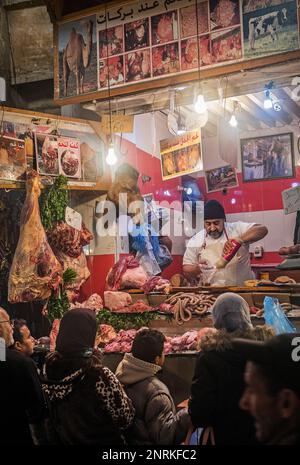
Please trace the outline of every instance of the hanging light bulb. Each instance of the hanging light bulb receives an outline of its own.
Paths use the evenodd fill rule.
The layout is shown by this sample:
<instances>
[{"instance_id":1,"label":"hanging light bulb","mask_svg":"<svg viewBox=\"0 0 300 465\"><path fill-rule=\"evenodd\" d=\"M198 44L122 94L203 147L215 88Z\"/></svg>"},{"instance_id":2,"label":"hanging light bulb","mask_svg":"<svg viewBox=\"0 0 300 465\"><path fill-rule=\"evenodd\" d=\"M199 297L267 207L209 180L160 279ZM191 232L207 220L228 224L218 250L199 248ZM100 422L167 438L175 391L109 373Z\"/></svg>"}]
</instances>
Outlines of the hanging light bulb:
<instances>
[{"instance_id":1,"label":"hanging light bulb","mask_svg":"<svg viewBox=\"0 0 300 465\"><path fill-rule=\"evenodd\" d=\"M271 109L273 106L272 100L270 95L270 91L268 90L265 91L264 108L267 109Z\"/></svg>"},{"instance_id":2,"label":"hanging light bulb","mask_svg":"<svg viewBox=\"0 0 300 465\"><path fill-rule=\"evenodd\" d=\"M198 94L197 98L194 105L194 109L198 114L202 114L206 112L207 110L207 106L205 101L204 98L203 94Z\"/></svg>"},{"instance_id":3,"label":"hanging light bulb","mask_svg":"<svg viewBox=\"0 0 300 465\"><path fill-rule=\"evenodd\" d=\"M240 105L238 101L233 101L233 111L231 117L229 121L229 124L233 127L237 127L238 123L236 116L236 112L240 110Z\"/></svg>"},{"instance_id":4,"label":"hanging light bulb","mask_svg":"<svg viewBox=\"0 0 300 465\"><path fill-rule=\"evenodd\" d=\"M236 118L235 114L232 114L232 115L230 119L229 124L233 127L237 127L238 123L237 119Z\"/></svg>"},{"instance_id":5,"label":"hanging light bulb","mask_svg":"<svg viewBox=\"0 0 300 465\"><path fill-rule=\"evenodd\" d=\"M110 166L112 166L116 164L117 162L117 156L116 156L113 143L111 142L109 146L108 152L106 158L106 163Z\"/></svg>"}]
</instances>

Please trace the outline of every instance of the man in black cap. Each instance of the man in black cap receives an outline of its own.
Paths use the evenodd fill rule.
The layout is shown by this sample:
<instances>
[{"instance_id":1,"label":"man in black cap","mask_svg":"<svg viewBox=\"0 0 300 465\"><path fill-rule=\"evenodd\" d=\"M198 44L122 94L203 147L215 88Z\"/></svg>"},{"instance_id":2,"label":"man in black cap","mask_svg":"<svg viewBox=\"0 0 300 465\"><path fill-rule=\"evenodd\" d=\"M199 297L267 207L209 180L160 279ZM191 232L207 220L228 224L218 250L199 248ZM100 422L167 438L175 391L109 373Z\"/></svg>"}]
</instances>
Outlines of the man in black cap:
<instances>
[{"instance_id":1,"label":"man in black cap","mask_svg":"<svg viewBox=\"0 0 300 465\"><path fill-rule=\"evenodd\" d=\"M236 255L228 263L223 269L217 269L211 279L210 283L216 285L243 285L246 280L253 279L254 276L251 270L249 251L249 245L264 238L268 232L265 226L253 223L247 223L240 221L232 223L227 223L224 208L217 200L209 200L204 207L204 229L191 238L187 245L187 248L183 260L183 271L185 276L189 279L199 278L204 281L204 275L201 279L204 269L203 264L211 267L217 263L220 258L231 250L232 246L230 240L235 239L241 246Z\"/></svg>"},{"instance_id":2,"label":"man in black cap","mask_svg":"<svg viewBox=\"0 0 300 465\"><path fill-rule=\"evenodd\" d=\"M264 343L260 342L240 339L235 339L233 344L245 357L248 361L246 365L244 376L246 387L240 402L240 408L249 412L255 418L256 436L261 443L273 445L300 445L300 333L293 333L279 335Z\"/></svg>"}]
</instances>

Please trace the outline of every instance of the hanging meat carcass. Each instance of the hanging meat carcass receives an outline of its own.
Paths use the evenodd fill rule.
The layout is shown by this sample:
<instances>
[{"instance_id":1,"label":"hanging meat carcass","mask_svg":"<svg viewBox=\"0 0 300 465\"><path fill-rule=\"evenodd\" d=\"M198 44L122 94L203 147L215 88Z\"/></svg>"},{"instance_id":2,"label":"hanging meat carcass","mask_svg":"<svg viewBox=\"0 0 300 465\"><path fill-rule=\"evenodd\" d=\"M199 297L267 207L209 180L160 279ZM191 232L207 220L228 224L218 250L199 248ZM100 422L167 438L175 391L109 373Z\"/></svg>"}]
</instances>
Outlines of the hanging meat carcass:
<instances>
[{"instance_id":1,"label":"hanging meat carcass","mask_svg":"<svg viewBox=\"0 0 300 465\"><path fill-rule=\"evenodd\" d=\"M83 251L83 246L88 245L93 238L93 236L85 226L83 222L81 230L77 230L63 221L60 221L55 224L52 229L47 231L47 236L52 248L57 258L63 267L64 272L69 268L73 269L77 274L75 280L65 285L68 297L71 302L73 302L79 298L80 288L85 281L89 278L90 272L87 266L87 262L86 257Z\"/></svg>"},{"instance_id":2,"label":"hanging meat carcass","mask_svg":"<svg viewBox=\"0 0 300 465\"><path fill-rule=\"evenodd\" d=\"M28 174L26 188L27 192L25 201L21 212L20 229L20 235L10 272L8 286L8 298L11 303L22 302L26 302L40 300L44 300L50 297L52 289L57 289L61 280L62 268L59 262L55 256L48 242L40 217L39 203L38 201L40 194L40 183L38 174L33 170Z\"/></svg>"}]
</instances>

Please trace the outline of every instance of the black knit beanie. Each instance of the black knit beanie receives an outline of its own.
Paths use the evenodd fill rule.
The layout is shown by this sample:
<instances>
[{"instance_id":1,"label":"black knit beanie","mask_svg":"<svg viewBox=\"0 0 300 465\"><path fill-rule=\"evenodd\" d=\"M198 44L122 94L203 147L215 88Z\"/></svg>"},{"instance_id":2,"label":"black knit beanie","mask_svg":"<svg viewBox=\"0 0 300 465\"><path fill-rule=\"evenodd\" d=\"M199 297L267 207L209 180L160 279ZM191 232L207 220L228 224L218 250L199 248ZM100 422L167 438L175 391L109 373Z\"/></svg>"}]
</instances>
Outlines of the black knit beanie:
<instances>
[{"instance_id":1,"label":"black knit beanie","mask_svg":"<svg viewBox=\"0 0 300 465\"><path fill-rule=\"evenodd\" d=\"M226 220L225 212L223 206L216 200L210 200L205 204L204 209L204 220L222 219Z\"/></svg>"}]
</instances>

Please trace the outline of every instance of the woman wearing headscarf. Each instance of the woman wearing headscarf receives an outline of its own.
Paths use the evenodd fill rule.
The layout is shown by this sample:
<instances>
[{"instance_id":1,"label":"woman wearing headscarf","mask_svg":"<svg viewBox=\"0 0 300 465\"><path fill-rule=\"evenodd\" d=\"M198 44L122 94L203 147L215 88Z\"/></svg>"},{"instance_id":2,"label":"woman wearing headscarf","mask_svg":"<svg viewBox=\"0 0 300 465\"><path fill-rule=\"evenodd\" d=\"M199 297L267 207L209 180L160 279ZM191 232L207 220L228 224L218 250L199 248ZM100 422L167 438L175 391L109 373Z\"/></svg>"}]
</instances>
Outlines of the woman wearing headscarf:
<instances>
[{"instance_id":1,"label":"woman wearing headscarf","mask_svg":"<svg viewBox=\"0 0 300 465\"><path fill-rule=\"evenodd\" d=\"M218 331L209 333L201 339L198 358L196 364L191 390L191 395L189 401L189 411L194 427L213 427L216 444L256 444L254 423L250 416L239 408L239 401L242 395L244 388L243 372L246 361L243 356L233 349L232 340L237 337L259 340L266 340L274 335L273 329L263 326L253 328L250 317L250 310L246 301L238 295L233 293L225 293L217 298L212 310L212 314L214 326Z\"/></svg>"},{"instance_id":2,"label":"woman wearing headscarf","mask_svg":"<svg viewBox=\"0 0 300 465\"><path fill-rule=\"evenodd\" d=\"M44 369L43 389L48 402L53 427L59 441L64 444L80 444L113 445L124 444L122 432L131 425L134 415L132 404L115 375L107 368L102 365L99 353L94 349L97 327L95 312L91 310L79 308L70 310L64 315L61 321L56 343L56 351L48 356Z\"/></svg>"}]
</instances>

